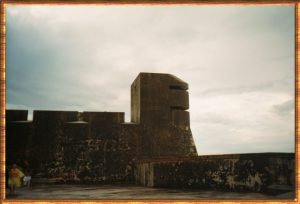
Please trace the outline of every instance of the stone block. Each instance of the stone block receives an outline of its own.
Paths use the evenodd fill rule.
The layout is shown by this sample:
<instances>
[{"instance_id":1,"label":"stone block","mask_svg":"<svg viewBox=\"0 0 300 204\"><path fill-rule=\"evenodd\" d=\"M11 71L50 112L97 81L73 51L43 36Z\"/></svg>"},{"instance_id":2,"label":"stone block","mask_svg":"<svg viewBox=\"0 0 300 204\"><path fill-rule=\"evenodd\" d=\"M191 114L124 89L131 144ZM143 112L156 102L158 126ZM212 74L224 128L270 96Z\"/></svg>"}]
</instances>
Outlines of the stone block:
<instances>
[{"instance_id":1,"label":"stone block","mask_svg":"<svg viewBox=\"0 0 300 204\"><path fill-rule=\"evenodd\" d=\"M124 112L83 112L83 120L87 122L89 122L93 125L102 123L103 124L115 124L123 123L124 121Z\"/></svg>"},{"instance_id":2,"label":"stone block","mask_svg":"<svg viewBox=\"0 0 300 204\"><path fill-rule=\"evenodd\" d=\"M28 110L6 110L6 122L17 121L27 121L28 114Z\"/></svg>"},{"instance_id":3,"label":"stone block","mask_svg":"<svg viewBox=\"0 0 300 204\"><path fill-rule=\"evenodd\" d=\"M90 138L90 125L88 122L80 121L75 121L73 122L66 122L64 126L64 133L68 140L75 141L82 140Z\"/></svg>"}]
</instances>

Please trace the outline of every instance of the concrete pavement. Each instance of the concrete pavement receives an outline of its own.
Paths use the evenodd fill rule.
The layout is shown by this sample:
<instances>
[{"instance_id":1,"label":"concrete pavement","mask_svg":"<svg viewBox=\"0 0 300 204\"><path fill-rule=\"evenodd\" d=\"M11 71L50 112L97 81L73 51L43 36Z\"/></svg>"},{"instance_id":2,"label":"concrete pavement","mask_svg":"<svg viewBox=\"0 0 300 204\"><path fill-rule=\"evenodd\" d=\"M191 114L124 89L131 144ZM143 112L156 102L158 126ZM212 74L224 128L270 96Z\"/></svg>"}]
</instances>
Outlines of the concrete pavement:
<instances>
[{"instance_id":1,"label":"concrete pavement","mask_svg":"<svg viewBox=\"0 0 300 204\"><path fill-rule=\"evenodd\" d=\"M291 192L274 196L259 193L231 192L226 192L210 190L173 189L153 188L149 188L137 186L123 186L103 185L99 186L93 185L41 185L28 188L26 187L20 187L15 195L10 195L8 189L6 189L6 199L26 200L27 199L47 200L60 199L93 200L97 199L112 200L119 199L126 200L128 199L133 200L137 199L162 200L182 200L225 199L239 199L237 200L246 199L293 199L295 195Z\"/></svg>"}]
</instances>

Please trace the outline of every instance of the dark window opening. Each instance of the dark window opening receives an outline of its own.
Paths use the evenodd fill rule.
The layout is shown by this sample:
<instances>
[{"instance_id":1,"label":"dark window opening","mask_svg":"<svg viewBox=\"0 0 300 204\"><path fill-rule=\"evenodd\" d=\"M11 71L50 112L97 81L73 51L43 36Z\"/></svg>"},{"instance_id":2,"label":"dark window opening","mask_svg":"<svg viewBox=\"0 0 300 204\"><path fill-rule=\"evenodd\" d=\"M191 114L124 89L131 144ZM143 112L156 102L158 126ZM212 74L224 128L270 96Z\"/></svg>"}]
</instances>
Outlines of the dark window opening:
<instances>
[{"instance_id":1,"label":"dark window opening","mask_svg":"<svg viewBox=\"0 0 300 204\"><path fill-rule=\"evenodd\" d=\"M175 85L170 85L169 88L172 89L180 90L184 90L181 86Z\"/></svg>"}]
</instances>

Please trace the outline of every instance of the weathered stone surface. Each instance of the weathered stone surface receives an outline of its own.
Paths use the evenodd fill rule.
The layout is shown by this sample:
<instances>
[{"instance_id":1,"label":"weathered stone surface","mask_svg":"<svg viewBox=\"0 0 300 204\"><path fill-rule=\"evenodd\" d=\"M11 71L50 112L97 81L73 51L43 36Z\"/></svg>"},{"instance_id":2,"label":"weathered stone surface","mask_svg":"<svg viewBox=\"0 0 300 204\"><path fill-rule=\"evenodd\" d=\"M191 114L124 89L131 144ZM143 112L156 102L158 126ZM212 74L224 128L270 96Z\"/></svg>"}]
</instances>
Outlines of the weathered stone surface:
<instances>
[{"instance_id":1,"label":"weathered stone surface","mask_svg":"<svg viewBox=\"0 0 300 204\"><path fill-rule=\"evenodd\" d=\"M26 162L30 159L31 146L30 145L32 141L33 129L32 121L7 121L6 124L6 159L7 165L12 165L13 163L17 163L21 165L26 166Z\"/></svg>"},{"instance_id":2,"label":"weathered stone surface","mask_svg":"<svg viewBox=\"0 0 300 204\"><path fill-rule=\"evenodd\" d=\"M189 124L189 113L186 111L189 107L188 93L187 90L189 85L176 77L168 74L140 73L131 86L131 94L132 121L140 124L142 133L140 134L142 150L141 155L142 158L176 155L180 156L197 155L196 147L195 147Z\"/></svg>"},{"instance_id":3,"label":"weathered stone surface","mask_svg":"<svg viewBox=\"0 0 300 204\"><path fill-rule=\"evenodd\" d=\"M88 112L66 111L33 111L33 121L27 121L28 110L6 110L6 166L16 163L25 169L31 170L34 178L41 180L58 181L62 182L92 184L98 183L105 184L117 183L138 184L146 186L206 188L262 190L271 185L284 185L293 186L294 158L292 154L256 154L197 157L197 152L191 132L189 115L188 84L169 74L140 73L131 86L131 123L124 123L124 112Z\"/></svg>"},{"instance_id":4,"label":"weathered stone surface","mask_svg":"<svg viewBox=\"0 0 300 204\"><path fill-rule=\"evenodd\" d=\"M90 138L90 123L83 121L77 121L75 122L66 122L63 127L63 130L67 140L73 141L84 140Z\"/></svg>"},{"instance_id":5,"label":"weathered stone surface","mask_svg":"<svg viewBox=\"0 0 300 204\"><path fill-rule=\"evenodd\" d=\"M16 121L27 121L28 111L29 110L8 110L10 111L6 111L6 124L7 122Z\"/></svg>"},{"instance_id":6,"label":"weathered stone surface","mask_svg":"<svg viewBox=\"0 0 300 204\"><path fill-rule=\"evenodd\" d=\"M137 123L146 124L169 124L172 120L171 115L172 109L185 110L189 108L188 92L186 90L188 87L187 83L184 82L176 77L169 74L140 73L133 83L131 87L131 92L132 96L131 99L132 117L132 121Z\"/></svg>"},{"instance_id":7,"label":"weathered stone surface","mask_svg":"<svg viewBox=\"0 0 300 204\"><path fill-rule=\"evenodd\" d=\"M118 131L115 130L119 128L120 124L124 122L124 113L122 112L83 112L82 115L82 119L87 122L90 123L90 129L91 137L94 138L100 138L100 139L116 137L118 136Z\"/></svg>"},{"instance_id":8,"label":"weathered stone surface","mask_svg":"<svg viewBox=\"0 0 300 204\"><path fill-rule=\"evenodd\" d=\"M51 163L57 164L57 157L62 157L59 154L59 146L61 146L61 142L64 138L64 134L63 130L66 122L76 121L77 119L78 112L74 111L33 111L33 137L31 145L31 156L30 163L31 167L35 173L46 172L50 168L47 164Z\"/></svg>"},{"instance_id":9,"label":"weathered stone surface","mask_svg":"<svg viewBox=\"0 0 300 204\"><path fill-rule=\"evenodd\" d=\"M193 188L231 190L266 191L271 185L294 186L295 177L294 172L294 154L284 153L258 153L256 154L240 154L230 155L208 156L204 156L180 158L159 158L151 160L139 161L137 164L136 173L137 183L145 186L160 187L171 187L176 188L180 187L185 188Z\"/></svg>"}]
</instances>

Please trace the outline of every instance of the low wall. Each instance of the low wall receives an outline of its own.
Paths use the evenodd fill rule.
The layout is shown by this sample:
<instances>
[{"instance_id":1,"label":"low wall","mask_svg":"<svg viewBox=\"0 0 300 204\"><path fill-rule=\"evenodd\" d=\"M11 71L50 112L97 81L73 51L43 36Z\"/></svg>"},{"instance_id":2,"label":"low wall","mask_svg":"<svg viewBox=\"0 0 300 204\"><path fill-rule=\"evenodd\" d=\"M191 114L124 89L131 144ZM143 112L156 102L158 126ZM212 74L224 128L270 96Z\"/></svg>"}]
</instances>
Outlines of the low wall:
<instances>
[{"instance_id":1,"label":"low wall","mask_svg":"<svg viewBox=\"0 0 300 204\"><path fill-rule=\"evenodd\" d=\"M271 187L276 185L293 187L295 178L294 173L294 154L290 153L259 153L255 154L242 154L224 155L206 156L179 158L159 158L137 162L135 175L137 184L145 186L154 187L192 188L208 189L233 190L264 191Z\"/></svg>"}]
</instances>

